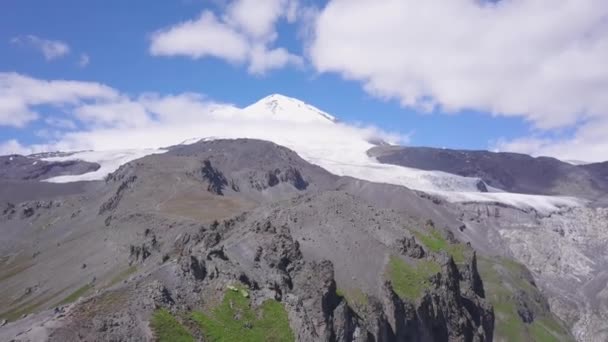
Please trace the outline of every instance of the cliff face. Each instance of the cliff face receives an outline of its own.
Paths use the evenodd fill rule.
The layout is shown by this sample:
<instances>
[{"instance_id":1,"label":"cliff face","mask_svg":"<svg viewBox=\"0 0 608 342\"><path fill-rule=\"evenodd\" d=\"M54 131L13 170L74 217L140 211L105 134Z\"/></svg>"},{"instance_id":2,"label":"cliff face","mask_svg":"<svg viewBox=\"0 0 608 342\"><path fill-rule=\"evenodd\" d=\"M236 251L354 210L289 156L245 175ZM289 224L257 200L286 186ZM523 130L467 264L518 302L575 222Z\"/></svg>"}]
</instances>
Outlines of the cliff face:
<instances>
[{"instance_id":1,"label":"cliff face","mask_svg":"<svg viewBox=\"0 0 608 342\"><path fill-rule=\"evenodd\" d=\"M277 227L270 223L261 227L249 227L246 232L241 231L239 220L222 222L217 226L191 232L170 248L170 253L176 257L158 269L127 286L84 301L69 310L60 327L52 329L50 341L66 341L84 338L107 340L134 338L144 340L150 333L139 323L161 308L181 318L182 324L188 328L193 336L204 336L205 332L187 322L191 313L218 301L234 288L243 288L253 307L269 300L279 302L285 309L294 338L300 341L492 341L494 318L492 308L482 296L483 286L479 288L475 254L458 268L452 258L445 255L436 256L442 261L441 270L429 279L430 287L416 300L403 299L396 293L390 281L386 281L378 296L370 296L365 305L356 304L356 309L339 293L334 276L334 265L329 261L309 261L303 257L298 242L294 241L287 227ZM253 268L245 268L239 260L231 255L229 243L231 235L247 233L257 246L252 256ZM222 237L217 244L207 244L208 236L218 234ZM158 262L163 257L152 255L146 262ZM247 324L244 318L234 315L235 319ZM125 298L123 302L115 298Z\"/></svg>"},{"instance_id":2,"label":"cliff face","mask_svg":"<svg viewBox=\"0 0 608 342\"><path fill-rule=\"evenodd\" d=\"M413 302L401 299L394 291L390 282L386 283L384 289L385 295L382 299L383 306L388 324L378 336L378 340L395 341L492 341L494 325L494 316L492 308L481 295L473 290L473 283L460 272L451 258L445 258L441 273L437 274L432 281L434 288L424 294L420 300ZM475 256L469 261L471 266L475 263Z\"/></svg>"}]
</instances>

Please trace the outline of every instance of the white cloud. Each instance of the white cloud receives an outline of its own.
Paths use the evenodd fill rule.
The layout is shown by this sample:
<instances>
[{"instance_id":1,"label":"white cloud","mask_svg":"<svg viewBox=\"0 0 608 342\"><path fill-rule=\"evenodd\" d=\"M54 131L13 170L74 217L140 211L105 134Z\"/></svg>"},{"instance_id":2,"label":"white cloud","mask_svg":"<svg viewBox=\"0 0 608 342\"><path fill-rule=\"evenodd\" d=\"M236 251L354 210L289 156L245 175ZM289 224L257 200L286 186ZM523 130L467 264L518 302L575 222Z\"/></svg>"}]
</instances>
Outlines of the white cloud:
<instances>
[{"instance_id":1,"label":"white cloud","mask_svg":"<svg viewBox=\"0 0 608 342\"><path fill-rule=\"evenodd\" d=\"M336 73L348 79L360 82L368 93L381 98L398 100L402 105L427 110L437 109L450 113L473 109L491 115L513 116L523 118L535 128L533 136L498 143L496 147L523 152L581 159L580 155L593 160L608 159L608 96L608 15L608 2L601 0L556 1L548 0L525 1L521 0L482 1L464 0L445 1L441 0L397 0L371 1L331 0L309 24L313 28L307 43L307 54L317 71ZM549 138L564 128L577 131L571 138Z\"/></svg>"},{"instance_id":2,"label":"white cloud","mask_svg":"<svg viewBox=\"0 0 608 342\"><path fill-rule=\"evenodd\" d=\"M188 56L194 58L199 58L210 56L226 59L232 62L241 62L246 59L248 44L247 40L232 28L219 21L214 14L208 11L204 11L198 19L184 22L153 34L150 48L150 52L154 55L159 56L175 56L179 55Z\"/></svg>"},{"instance_id":3,"label":"white cloud","mask_svg":"<svg viewBox=\"0 0 608 342\"><path fill-rule=\"evenodd\" d=\"M241 29L242 31L255 38L263 38L276 34L274 26L276 21L283 15L287 13L287 1L281 0L267 0L263 1L255 0L240 0L230 3L225 19L229 23L233 26Z\"/></svg>"},{"instance_id":4,"label":"white cloud","mask_svg":"<svg viewBox=\"0 0 608 342\"><path fill-rule=\"evenodd\" d=\"M123 128L135 127L149 122L148 114L145 108L139 103L125 99L115 102L86 104L78 107L73 110L75 117L82 122L93 128L112 127L119 127Z\"/></svg>"},{"instance_id":5,"label":"white cloud","mask_svg":"<svg viewBox=\"0 0 608 342\"><path fill-rule=\"evenodd\" d=\"M285 48L279 48L268 50L262 45L251 46L250 53L250 63L248 69L249 72L253 74L262 74L268 70L278 69L288 64L299 65L303 62L300 57L290 54Z\"/></svg>"},{"instance_id":6,"label":"white cloud","mask_svg":"<svg viewBox=\"0 0 608 342\"><path fill-rule=\"evenodd\" d=\"M39 116L34 107L40 105L50 105L59 106L69 103L76 103L81 99L101 97L109 95L107 90L102 87L96 87L86 83L78 82L57 81L49 82L39 80L13 73L0 73L0 126L7 126L22 127L32 121L36 120Z\"/></svg>"},{"instance_id":7,"label":"white cloud","mask_svg":"<svg viewBox=\"0 0 608 342\"><path fill-rule=\"evenodd\" d=\"M88 54L84 53L83 52L80 56L78 63L79 68L80 67L83 68L89 65L90 63L90 57Z\"/></svg>"},{"instance_id":8,"label":"white cloud","mask_svg":"<svg viewBox=\"0 0 608 342\"><path fill-rule=\"evenodd\" d=\"M31 150L21 145L17 140L13 139L0 143L0 155L20 154L25 155L30 154Z\"/></svg>"},{"instance_id":9,"label":"white cloud","mask_svg":"<svg viewBox=\"0 0 608 342\"><path fill-rule=\"evenodd\" d=\"M23 127L28 123L38 118L38 114L29 109L26 103L23 102L21 98L4 96L0 93L0 126L6 126Z\"/></svg>"},{"instance_id":10,"label":"white cloud","mask_svg":"<svg viewBox=\"0 0 608 342\"><path fill-rule=\"evenodd\" d=\"M46 60L50 61L64 56L70 53L70 48L67 43L61 41L44 39L34 35L27 35L15 37L10 41L14 44L30 46L39 50L42 52Z\"/></svg>"},{"instance_id":11,"label":"white cloud","mask_svg":"<svg viewBox=\"0 0 608 342\"><path fill-rule=\"evenodd\" d=\"M49 146L41 144L25 146L21 144L15 139L11 139L0 143L0 155L6 155L15 154L26 155L48 151L52 151L52 146Z\"/></svg>"},{"instance_id":12,"label":"white cloud","mask_svg":"<svg viewBox=\"0 0 608 342\"><path fill-rule=\"evenodd\" d=\"M38 114L35 110L36 106L45 105L56 106L75 105L87 100L112 99L120 95L112 88L93 82L67 81L62 80L46 81L33 78L15 73L0 73L0 125L21 127L38 118Z\"/></svg>"},{"instance_id":13,"label":"white cloud","mask_svg":"<svg viewBox=\"0 0 608 342\"><path fill-rule=\"evenodd\" d=\"M196 59L211 57L223 59L231 63L248 64L248 71L253 74L263 74L271 70L281 68L290 64L299 65L302 61L300 57L292 54L283 48L276 48L272 46L278 35L275 27L279 19L284 18L288 21L295 21L297 10L297 2L293 0L268 0L264 1L250 0L237 0L232 2L227 6L225 14L219 17L210 11L204 11L196 20L189 20L158 31L152 34L150 48L150 53L155 56L184 56Z\"/></svg>"},{"instance_id":14,"label":"white cloud","mask_svg":"<svg viewBox=\"0 0 608 342\"><path fill-rule=\"evenodd\" d=\"M315 31L309 49L310 58L319 72L337 72L346 78L361 81L368 92L379 97L398 99L404 106L437 105L447 112L473 109L500 115L520 116L532 122L539 128L548 129L570 125L584 118L603 116L608 112L608 63L608 20L608 3L601 0L559 1L544 0L528 1L503 0L498 2L463 0L448 1L438 0L400 0L368 1L332 0L320 13L315 22Z\"/></svg>"},{"instance_id":15,"label":"white cloud","mask_svg":"<svg viewBox=\"0 0 608 342\"><path fill-rule=\"evenodd\" d=\"M501 139L492 147L497 150L523 153L538 156L552 156L564 160L574 160L592 162L600 162L608 160L608 123L608 118L602 118L585 123L577 128L572 136L563 138L545 137L541 136L523 137L509 140Z\"/></svg>"}]
</instances>

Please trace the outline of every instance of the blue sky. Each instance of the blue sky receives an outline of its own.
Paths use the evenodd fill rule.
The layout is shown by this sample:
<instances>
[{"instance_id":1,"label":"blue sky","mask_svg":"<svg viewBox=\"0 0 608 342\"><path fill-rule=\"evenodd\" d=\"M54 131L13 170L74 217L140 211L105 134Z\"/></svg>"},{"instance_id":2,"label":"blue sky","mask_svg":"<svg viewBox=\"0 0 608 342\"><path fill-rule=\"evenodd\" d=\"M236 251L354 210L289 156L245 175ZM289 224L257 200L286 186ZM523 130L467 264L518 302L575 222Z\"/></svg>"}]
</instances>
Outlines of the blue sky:
<instances>
[{"instance_id":1,"label":"blue sky","mask_svg":"<svg viewBox=\"0 0 608 342\"><path fill-rule=\"evenodd\" d=\"M513 68L514 83L497 84L495 93L481 94L485 89L494 87L497 80L475 74L463 74L460 70L469 70L469 65L457 65L458 72L449 69L453 60L468 59L466 46L453 51L446 44L445 31L428 33L428 41L445 49L429 50L427 44L416 47L406 32L402 39L397 32L388 44L365 41L369 25L358 23L358 13L367 9L350 8L347 2L338 0L317 2L288 0L267 0L283 6L295 2L298 9L297 19L289 20L284 12L272 20L268 38L260 38L261 45L270 49L281 48L298 57L300 62L270 68L261 72L250 72L246 56L236 62L230 58L181 47L176 51L151 52L155 31L169 35L184 22L195 21L206 10L222 25L228 27L231 6L239 1L84 1L62 0L47 2L24 0L7 0L0 7L0 72L17 74L37 80L72 80L106 85L125 95L134 97L151 92L163 95L190 93L202 94L211 100L245 106L271 93L279 93L300 99L331 113L346 122L373 125L385 130L408 136L412 145L473 149L486 149L498 146L527 153L552 154L552 147L574 140L581 128L582 108L593 108L591 121L605 113L603 105L587 100L572 100L571 109L553 120L554 105L562 91L572 92L556 87L555 96L540 94L542 100L526 98L526 93L494 101L493 94L515 92L513 84L539 88L547 84L525 75L529 70ZM52 138L40 133L49 127L41 118L71 118L69 107L43 104L35 107L40 118L20 126L0 124L0 143L15 139L23 146L43 143ZM369 66L349 55L339 59L333 57L332 52L353 51L349 41L358 42L357 37L341 36L350 33L333 26L339 20L348 20L352 11L353 34L363 37L355 49L361 49L362 55L369 52ZM46 58L39 46L28 39L29 34L40 40L63 42L70 50L57 57ZM431 73L434 64L404 64L397 59L407 60L419 50L420 56L436 63L439 70L446 70L445 79L455 79L452 83L440 83L442 76ZM496 55L482 56L488 50L470 51L472 60L488 61ZM398 58L374 65L375 53L390 56L395 53ZM552 61L552 51L538 57L538 68ZM381 65L394 63L396 78L384 72ZM435 29L420 23L407 32ZM407 5L415 12L415 2L398 0L396 6ZM512 66L505 61L505 65L488 64L485 68L507 69ZM589 58L603 57L604 52L590 51ZM601 89L606 83L603 77L593 80ZM88 56L88 65L80 66L82 55ZM454 16L461 10L464 17L468 8L454 8ZM462 88L468 92L455 99L451 94L458 94ZM86 125L76 121L77 129L88 129ZM342 16L335 21L332 17L338 9ZM425 98L434 104L431 109L424 105ZM483 68L483 73L490 75L496 70ZM416 83L402 81L408 77L417 79ZM526 52L526 42L521 42L522 53ZM380 6L374 11L391 10ZM479 85L470 80L480 77ZM460 37L448 37L456 43ZM510 39L505 36L505 50ZM443 20L438 11L436 21ZM379 51L388 45L389 51ZM559 39L551 36L546 40Z\"/></svg>"}]
</instances>

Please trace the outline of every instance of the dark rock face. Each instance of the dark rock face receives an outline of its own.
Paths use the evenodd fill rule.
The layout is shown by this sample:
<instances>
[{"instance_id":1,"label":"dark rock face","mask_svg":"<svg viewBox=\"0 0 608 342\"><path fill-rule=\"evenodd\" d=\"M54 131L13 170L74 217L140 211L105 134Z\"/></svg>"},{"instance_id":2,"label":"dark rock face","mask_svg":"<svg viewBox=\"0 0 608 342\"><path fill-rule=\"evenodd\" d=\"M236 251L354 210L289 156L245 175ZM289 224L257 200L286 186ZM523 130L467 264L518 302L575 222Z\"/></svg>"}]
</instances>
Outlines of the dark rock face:
<instances>
[{"instance_id":1,"label":"dark rock face","mask_svg":"<svg viewBox=\"0 0 608 342\"><path fill-rule=\"evenodd\" d=\"M463 288L460 284L462 277L452 259L448 258L442 266L442 272L434 280L434 289L424 294L418 302L414 303L404 301L397 296L389 283L385 284L383 303L388 310L386 315L388 320L390 330L381 334L388 337L386 340L406 341L492 341L494 319L492 307L483 299L470 290L470 285L465 280Z\"/></svg>"},{"instance_id":2,"label":"dark rock face","mask_svg":"<svg viewBox=\"0 0 608 342\"><path fill-rule=\"evenodd\" d=\"M605 163L575 166L553 158L545 157L539 157L535 158L527 155L514 153L496 153L485 151L453 150L422 147L401 147L381 146L371 149L368 153L383 163L405 166L419 169L441 171L468 177L478 177L484 181L478 184L479 190L483 192L487 191L485 184L511 192L548 195L567 195L593 199L608 191L608 168Z\"/></svg>"},{"instance_id":3,"label":"dark rock face","mask_svg":"<svg viewBox=\"0 0 608 342\"><path fill-rule=\"evenodd\" d=\"M192 255L188 258L184 258L184 260L182 263L182 271L185 273L189 273L198 281L203 281L206 276L207 272L204 260L200 260L196 256Z\"/></svg>"},{"instance_id":4,"label":"dark rock face","mask_svg":"<svg viewBox=\"0 0 608 342\"><path fill-rule=\"evenodd\" d=\"M468 284L471 291L480 297L485 299L485 292L483 286L482 280L477 267L477 259L476 252L473 252L471 259L460 268L461 279L467 284Z\"/></svg>"},{"instance_id":5,"label":"dark rock face","mask_svg":"<svg viewBox=\"0 0 608 342\"><path fill-rule=\"evenodd\" d=\"M145 244L137 245L139 246L131 245L130 248L130 252L129 257L131 261L131 263L138 262L144 262L151 254L150 249L148 245L144 243Z\"/></svg>"},{"instance_id":6,"label":"dark rock face","mask_svg":"<svg viewBox=\"0 0 608 342\"><path fill-rule=\"evenodd\" d=\"M203 179L208 182L208 191L213 193L217 195L223 195L223 190L228 184L228 182L223 174L218 170L214 168L209 160L204 160L204 165L201 171Z\"/></svg>"},{"instance_id":7,"label":"dark rock face","mask_svg":"<svg viewBox=\"0 0 608 342\"><path fill-rule=\"evenodd\" d=\"M481 192L488 192L488 190L484 182L482 181L478 181L476 185L477 189Z\"/></svg>"},{"instance_id":8,"label":"dark rock face","mask_svg":"<svg viewBox=\"0 0 608 342\"><path fill-rule=\"evenodd\" d=\"M297 189L301 191L306 189L308 187L308 183L303 178L299 170L291 167L285 171L279 170L281 169L276 169L267 173L268 185L269 187L273 187L277 185L282 182L291 184Z\"/></svg>"},{"instance_id":9,"label":"dark rock face","mask_svg":"<svg viewBox=\"0 0 608 342\"><path fill-rule=\"evenodd\" d=\"M409 238L405 237L398 241L398 247L401 253L412 258L417 259L423 258L425 255L423 248L419 245L413 237Z\"/></svg>"},{"instance_id":10,"label":"dark rock face","mask_svg":"<svg viewBox=\"0 0 608 342\"><path fill-rule=\"evenodd\" d=\"M3 210L2 214L3 216L7 216L10 218L13 216L16 211L15 205L13 203L9 202L7 202L4 207Z\"/></svg>"},{"instance_id":11,"label":"dark rock face","mask_svg":"<svg viewBox=\"0 0 608 342\"><path fill-rule=\"evenodd\" d=\"M75 160L71 161L51 162L45 161L32 157L28 157L17 155L12 155L8 156L0 156L0 179L6 180L23 181L41 180L64 175L78 175L98 170L100 166L99 164Z\"/></svg>"},{"instance_id":12,"label":"dark rock face","mask_svg":"<svg viewBox=\"0 0 608 342\"><path fill-rule=\"evenodd\" d=\"M199 142L191 145L174 147L165 155L200 159L204 164L203 177L210 185L210 191L217 193L225 193L228 189L237 192L246 192L250 189L257 191L278 188L279 183L289 184L297 191L309 190L312 178L316 181L312 186L323 188L338 178L319 167L307 163L295 153L285 148L268 142L248 139L236 139L227 143L220 141Z\"/></svg>"},{"instance_id":13,"label":"dark rock face","mask_svg":"<svg viewBox=\"0 0 608 342\"><path fill-rule=\"evenodd\" d=\"M524 323L531 324L534 320L534 314L533 310L529 307L528 302L531 300L528 297L526 292L522 291L518 291L515 296L514 301L516 304L517 309L517 313Z\"/></svg>"},{"instance_id":14,"label":"dark rock face","mask_svg":"<svg viewBox=\"0 0 608 342\"><path fill-rule=\"evenodd\" d=\"M113 195L107 200L102 204L99 210L99 215L102 215L109 211L111 211L117 208L124 194L132 185L137 179L137 175L132 175L122 181ZM114 179L111 174L108 179Z\"/></svg>"}]
</instances>

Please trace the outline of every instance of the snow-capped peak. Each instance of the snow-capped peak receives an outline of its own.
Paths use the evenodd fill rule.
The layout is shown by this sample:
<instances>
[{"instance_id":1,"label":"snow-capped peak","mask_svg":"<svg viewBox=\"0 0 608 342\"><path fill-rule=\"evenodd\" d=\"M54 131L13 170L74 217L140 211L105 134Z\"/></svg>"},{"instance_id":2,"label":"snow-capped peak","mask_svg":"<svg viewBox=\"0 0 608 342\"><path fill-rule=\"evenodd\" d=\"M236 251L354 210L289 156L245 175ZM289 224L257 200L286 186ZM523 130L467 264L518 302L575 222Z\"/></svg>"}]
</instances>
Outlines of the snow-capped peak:
<instances>
[{"instance_id":1,"label":"snow-capped peak","mask_svg":"<svg viewBox=\"0 0 608 342\"><path fill-rule=\"evenodd\" d=\"M270 119L301 123L334 123L337 121L335 117L315 107L297 99L278 94L272 94L243 109L244 113L248 116L259 119Z\"/></svg>"}]
</instances>

